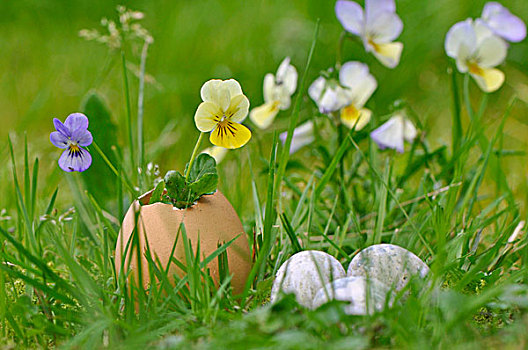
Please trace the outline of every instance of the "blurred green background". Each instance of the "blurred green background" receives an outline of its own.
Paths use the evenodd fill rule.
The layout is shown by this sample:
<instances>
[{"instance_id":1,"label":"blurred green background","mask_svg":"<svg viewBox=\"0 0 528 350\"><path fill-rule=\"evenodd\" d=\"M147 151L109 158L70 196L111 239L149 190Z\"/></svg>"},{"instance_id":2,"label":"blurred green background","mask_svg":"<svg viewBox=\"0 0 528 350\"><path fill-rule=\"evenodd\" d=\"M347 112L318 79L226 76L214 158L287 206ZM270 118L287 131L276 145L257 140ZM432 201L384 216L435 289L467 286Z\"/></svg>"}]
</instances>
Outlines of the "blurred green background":
<instances>
[{"instance_id":1,"label":"blurred green background","mask_svg":"<svg viewBox=\"0 0 528 350\"><path fill-rule=\"evenodd\" d=\"M115 18L117 4L146 13L142 23L154 37L147 61L147 73L153 76L158 84L147 84L145 99L145 137L147 142L157 141L166 125L172 123L174 128L163 134L162 151L150 160L160 164L163 171L172 168L184 168L198 134L192 118L200 101L199 90L204 81L213 78L237 78L254 107L262 103L262 80L265 73L274 72L284 56L291 56L293 63L302 73L317 18L321 20L320 34L309 75L310 83L321 70L334 64L338 39L342 28L334 15L334 1L309 0L269 1L230 0L226 1L139 1L21 0L13 1L1 0L0 5L0 107L0 162L7 164L8 157L7 136L11 133L18 157L23 155L23 135L27 132L31 155L39 157L48 192L64 179L56 164L60 152L49 143L53 116L63 120L68 114L78 110L83 96L94 88L106 99L120 134L115 143L126 145L125 113L119 55L111 52L103 45L86 41L78 36L79 29L98 28L101 17ZM450 144L451 104L450 78L447 73L449 63L443 48L445 34L451 25L468 17L479 17L485 1L465 0L397 0L397 11L405 25L400 39L405 45L400 65L393 70L381 66L373 56L365 54L363 48L352 42L347 42L344 49L344 60L360 60L368 63L379 85L368 105L378 118L387 114L395 100L402 99L410 103L422 122L432 145ZM506 84L492 96L484 119L491 133L513 96L519 97L505 128L504 149L527 151L528 133L528 40L511 45L506 63L499 67L506 72ZM504 159L505 171L516 194L526 199L527 157L521 154ZM528 1L509 0L500 2L524 20L528 20ZM0 169L0 190L12 192L9 168ZM301 118L307 120L315 111L312 103L305 98ZM136 112L137 79L131 76L132 108ZM287 113L282 113L275 128L284 130ZM0 208L8 206L11 195L0 197ZM479 99L481 94L472 82L472 95ZM104 64L109 64L111 69L103 75ZM257 130L254 138L266 137ZM129 59L137 64L138 60L129 55Z\"/></svg>"}]
</instances>

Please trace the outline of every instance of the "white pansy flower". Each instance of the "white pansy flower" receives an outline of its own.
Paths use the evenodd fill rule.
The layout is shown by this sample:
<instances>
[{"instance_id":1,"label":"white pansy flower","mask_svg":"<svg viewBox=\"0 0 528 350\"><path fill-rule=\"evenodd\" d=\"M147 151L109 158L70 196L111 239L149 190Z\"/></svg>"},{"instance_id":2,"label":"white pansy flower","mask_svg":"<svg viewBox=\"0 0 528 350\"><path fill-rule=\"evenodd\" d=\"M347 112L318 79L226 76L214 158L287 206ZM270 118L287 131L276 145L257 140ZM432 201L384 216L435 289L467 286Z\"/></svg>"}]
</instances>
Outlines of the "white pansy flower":
<instances>
[{"instance_id":1,"label":"white pansy flower","mask_svg":"<svg viewBox=\"0 0 528 350\"><path fill-rule=\"evenodd\" d=\"M365 48L367 52L371 52L381 63L387 67L392 68L396 67L399 63L403 47L402 42L394 42L395 39L399 37L403 29L403 24L399 16L395 13L396 9L394 0L365 0L365 10L362 9L360 5L355 2L346 0L340 0L336 2L335 9L336 15L346 31L358 36L362 39Z\"/></svg>"},{"instance_id":2,"label":"white pansy flower","mask_svg":"<svg viewBox=\"0 0 528 350\"><path fill-rule=\"evenodd\" d=\"M313 142L314 141L313 126L313 121L308 121L294 129L292 140L290 147L289 153L292 154L301 148ZM279 136L283 144L285 143L287 136L287 132L283 132Z\"/></svg>"},{"instance_id":3,"label":"white pansy flower","mask_svg":"<svg viewBox=\"0 0 528 350\"><path fill-rule=\"evenodd\" d=\"M400 114L396 114L385 123L378 128L371 132L370 136L376 143L380 149L391 148L396 150L402 154L404 151L404 141L412 142L417 137L417 131L412 122Z\"/></svg>"},{"instance_id":4,"label":"white pansy flower","mask_svg":"<svg viewBox=\"0 0 528 350\"><path fill-rule=\"evenodd\" d=\"M317 104L321 113L326 114L341 110L340 116L343 124L350 128L361 129L369 122L371 115L371 111L363 107L377 87L377 83L374 77L370 73L367 65L356 61L344 63L339 72L339 81L331 80L320 77L315 80L310 87L308 91L310 96Z\"/></svg>"},{"instance_id":5,"label":"white pansy flower","mask_svg":"<svg viewBox=\"0 0 528 350\"><path fill-rule=\"evenodd\" d=\"M505 79L504 73L494 67L500 64L505 60L507 52L507 46L506 42L496 35L480 20L467 19L452 26L446 36L445 45L445 49L448 56L456 59L457 69L462 73L468 73L473 77L480 88L486 92L491 92L495 91L501 87Z\"/></svg>"},{"instance_id":6,"label":"white pansy flower","mask_svg":"<svg viewBox=\"0 0 528 350\"><path fill-rule=\"evenodd\" d=\"M269 73L265 75L263 86L264 104L253 109L250 114L251 121L258 127L262 129L266 129L271 125L279 110L287 110L291 104L291 97L296 90L297 84L298 74L294 66L290 64L290 58L286 57L279 66L276 75Z\"/></svg>"}]
</instances>

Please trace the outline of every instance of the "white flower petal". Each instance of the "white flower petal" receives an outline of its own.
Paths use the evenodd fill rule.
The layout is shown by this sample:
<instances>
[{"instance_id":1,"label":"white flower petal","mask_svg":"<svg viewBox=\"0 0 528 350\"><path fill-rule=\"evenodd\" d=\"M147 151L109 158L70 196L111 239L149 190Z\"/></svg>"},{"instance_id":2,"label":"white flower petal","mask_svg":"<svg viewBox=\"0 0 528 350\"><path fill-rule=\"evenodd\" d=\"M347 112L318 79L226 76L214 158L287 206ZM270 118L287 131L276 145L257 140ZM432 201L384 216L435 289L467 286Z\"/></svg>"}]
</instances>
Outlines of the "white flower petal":
<instances>
[{"instance_id":1,"label":"white flower petal","mask_svg":"<svg viewBox=\"0 0 528 350\"><path fill-rule=\"evenodd\" d=\"M346 87L352 88L359 82L363 80L369 73L369 70L367 65L363 63L355 61L351 61L343 64L339 72L339 78L340 84Z\"/></svg>"},{"instance_id":2,"label":"white flower petal","mask_svg":"<svg viewBox=\"0 0 528 350\"><path fill-rule=\"evenodd\" d=\"M313 128L313 121L308 121L294 129L291 143L289 151L291 155L301 148L313 142L314 141ZM284 145L287 137L287 132L282 132L279 136Z\"/></svg>"},{"instance_id":3,"label":"white flower petal","mask_svg":"<svg viewBox=\"0 0 528 350\"><path fill-rule=\"evenodd\" d=\"M377 44L389 43L396 39L401 33L403 29L403 24L400 18L395 13L391 12L383 12L369 21L367 21L366 27L366 34L368 38Z\"/></svg>"},{"instance_id":4,"label":"white flower petal","mask_svg":"<svg viewBox=\"0 0 528 350\"><path fill-rule=\"evenodd\" d=\"M483 40L495 34L492 31L485 23L482 19L476 19L473 23L473 28L476 35L476 45L477 47L481 44Z\"/></svg>"},{"instance_id":5,"label":"white flower petal","mask_svg":"<svg viewBox=\"0 0 528 350\"><path fill-rule=\"evenodd\" d=\"M411 144L416 137L417 135L417 130L413 123L409 120L405 118L404 121L404 129L403 131L404 135L404 139Z\"/></svg>"},{"instance_id":6,"label":"white flower petal","mask_svg":"<svg viewBox=\"0 0 528 350\"><path fill-rule=\"evenodd\" d=\"M453 58L457 58L459 49L462 43L464 43L471 53L476 49L476 36L471 19L467 19L467 20L457 23L450 28L446 36L445 45L445 49L448 56Z\"/></svg>"},{"instance_id":7,"label":"white flower petal","mask_svg":"<svg viewBox=\"0 0 528 350\"><path fill-rule=\"evenodd\" d=\"M346 31L356 35L360 35L363 33L364 23L364 17L363 10L360 5L355 2L351 1L343 0L338 0L335 6L335 10L336 16Z\"/></svg>"},{"instance_id":8,"label":"white flower petal","mask_svg":"<svg viewBox=\"0 0 528 350\"><path fill-rule=\"evenodd\" d=\"M371 137L377 144L380 149L390 148L395 149L402 154L404 150L403 123L401 119L395 116L391 118L385 123L373 131L370 135Z\"/></svg>"},{"instance_id":9,"label":"white flower petal","mask_svg":"<svg viewBox=\"0 0 528 350\"><path fill-rule=\"evenodd\" d=\"M366 102L377 88L377 83L374 77L369 72L367 65L359 62L347 62L342 67L340 71L340 84L349 88L348 92L350 100L352 101L357 108L363 107Z\"/></svg>"},{"instance_id":10,"label":"white flower petal","mask_svg":"<svg viewBox=\"0 0 528 350\"><path fill-rule=\"evenodd\" d=\"M505 60L507 53L507 46L506 42L497 36L493 35L486 38L482 41L477 49L476 55L479 66L485 68L489 68L494 67L500 64Z\"/></svg>"},{"instance_id":11,"label":"white flower petal","mask_svg":"<svg viewBox=\"0 0 528 350\"><path fill-rule=\"evenodd\" d=\"M224 85L222 80L215 79L207 81L202 87L201 90L201 97L204 102L211 102L215 104L225 111L228 107L230 102L230 96L229 89Z\"/></svg>"},{"instance_id":12,"label":"white flower petal","mask_svg":"<svg viewBox=\"0 0 528 350\"><path fill-rule=\"evenodd\" d=\"M367 22L377 17L384 12L390 12L395 13L396 9L395 0L365 0L365 10L366 14Z\"/></svg>"},{"instance_id":13,"label":"white flower petal","mask_svg":"<svg viewBox=\"0 0 528 350\"><path fill-rule=\"evenodd\" d=\"M265 75L263 84L263 88L264 102L266 103L273 102L275 99L275 89L276 87L274 74L269 73Z\"/></svg>"},{"instance_id":14,"label":"white flower petal","mask_svg":"<svg viewBox=\"0 0 528 350\"><path fill-rule=\"evenodd\" d=\"M326 84L326 79L323 77L318 77L310 86L308 90L308 93L311 99L319 106L319 101Z\"/></svg>"},{"instance_id":15,"label":"white flower petal","mask_svg":"<svg viewBox=\"0 0 528 350\"><path fill-rule=\"evenodd\" d=\"M284 89L290 96L295 92L297 85L298 74L296 68L292 65L288 63L290 62L289 57L286 65L286 58L281 64L277 72L276 79L277 84L280 84Z\"/></svg>"}]
</instances>

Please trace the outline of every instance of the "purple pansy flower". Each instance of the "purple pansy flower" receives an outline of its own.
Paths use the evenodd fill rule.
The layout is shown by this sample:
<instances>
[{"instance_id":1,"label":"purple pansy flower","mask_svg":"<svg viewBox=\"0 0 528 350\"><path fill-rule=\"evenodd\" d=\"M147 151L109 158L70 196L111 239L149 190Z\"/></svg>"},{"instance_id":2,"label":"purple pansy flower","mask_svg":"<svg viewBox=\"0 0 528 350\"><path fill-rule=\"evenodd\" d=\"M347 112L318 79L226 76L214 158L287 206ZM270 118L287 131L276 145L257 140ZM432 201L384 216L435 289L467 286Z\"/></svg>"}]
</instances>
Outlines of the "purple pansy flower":
<instances>
[{"instance_id":1,"label":"purple pansy flower","mask_svg":"<svg viewBox=\"0 0 528 350\"><path fill-rule=\"evenodd\" d=\"M64 171L69 172L77 171L81 172L87 170L90 166L92 162L92 158L90 154L86 149L82 148L90 145L93 140L92 135L88 130L88 119L83 113L74 113L69 115L63 124L59 119L54 118L53 122L57 131L53 131L50 135L50 140L52 144L61 149L65 149L58 161L59 165Z\"/></svg>"},{"instance_id":2,"label":"purple pansy flower","mask_svg":"<svg viewBox=\"0 0 528 350\"><path fill-rule=\"evenodd\" d=\"M520 18L514 15L504 6L497 2L488 2L483 9L481 20L497 35L511 42L521 42L526 36L526 25Z\"/></svg>"}]
</instances>

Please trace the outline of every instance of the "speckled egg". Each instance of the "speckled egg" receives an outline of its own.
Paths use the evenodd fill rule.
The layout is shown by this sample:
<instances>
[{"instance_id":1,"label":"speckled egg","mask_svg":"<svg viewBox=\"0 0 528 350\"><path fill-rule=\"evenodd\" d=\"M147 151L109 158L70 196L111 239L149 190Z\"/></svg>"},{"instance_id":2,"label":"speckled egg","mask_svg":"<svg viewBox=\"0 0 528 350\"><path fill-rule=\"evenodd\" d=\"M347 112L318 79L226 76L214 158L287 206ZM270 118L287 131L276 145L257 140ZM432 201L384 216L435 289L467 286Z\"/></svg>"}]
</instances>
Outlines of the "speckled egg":
<instances>
[{"instance_id":1,"label":"speckled egg","mask_svg":"<svg viewBox=\"0 0 528 350\"><path fill-rule=\"evenodd\" d=\"M346 273L339 261L332 256L324 252L312 250L297 253L291 257L279 268L274 281L271 294L272 303L277 297L280 291L287 293L294 293L298 303L308 308L312 308L312 302L316 292L326 284L334 280L345 277Z\"/></svg>"},{"instance_id":2,"label":"speckled egg","mask_svg":"<svg viewBox=\"0 0 528 350\"><path fill-rule=\"evenodd\" d=\"M396 291L401 290L413 276L424 278L429 270L428 266L418 257L411 252L399 246L391 244L378 244L366 248L357 254L352 260L347 271L347 276L362 276L378 280L384 283Z\"/></svg>"},{"instance_id":3,"label":"speckled egg","mask_svg":"<svg viewBox=\"0 0 528 350\"><path fill-rule=\"evenodd\" d=\"M333 299L348 302L344 307L345 314L354 315L362 315L371 314L376 311L381 311L388 302L387 306L392 306L393 296L390 292L390 288L381 281L374 279L367 280L364 276L355 276L339 279L327 284L317 292L313 300L313 308L316 308L324 304Z\"/></svg>"}]
</instances>

